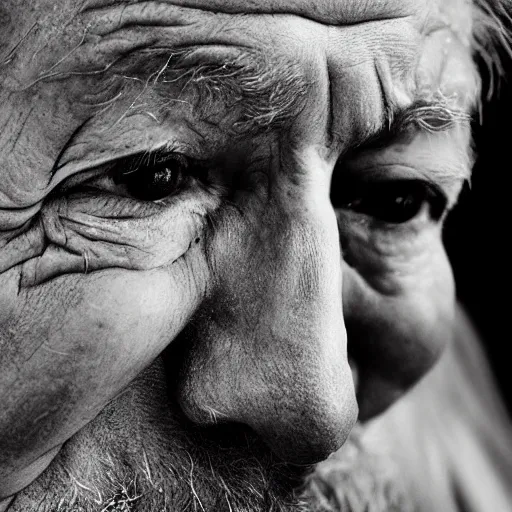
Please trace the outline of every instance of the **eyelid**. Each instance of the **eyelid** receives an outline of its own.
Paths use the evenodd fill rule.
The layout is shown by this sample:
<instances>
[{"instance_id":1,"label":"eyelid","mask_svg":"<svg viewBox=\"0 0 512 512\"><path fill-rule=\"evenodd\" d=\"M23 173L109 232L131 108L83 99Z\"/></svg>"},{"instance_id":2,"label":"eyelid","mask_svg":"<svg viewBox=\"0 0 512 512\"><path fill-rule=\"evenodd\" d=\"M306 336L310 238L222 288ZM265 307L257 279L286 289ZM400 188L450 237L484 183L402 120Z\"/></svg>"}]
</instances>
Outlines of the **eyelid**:
<instances>
[{"instance_id":1,"label":"eyelid","mask_svg":"<svg viewBox=\"0 0 512 512\"><path fill-rule=\"evenodd\" d=\"M405 163L399 163L391 162L384 163L375 157L376 163L367 166L349 165L340 172L345 178L333 176L333 183L337 178L340 182L349 179L354 179L360 183L399 180L412 180L419 181L423 183L443 198L446 204L446 209L449 210L453 207L455 203L464 180L461 178L455 178L454 173L450 177L448 172L442 170L442 163L439 164L439 169L432 171L433 163L422 166L421 163L414 165L409 165Z\"/></svg>"},{"instance_id":2,"label":"eyelid","mask_svg":"<svg viewBox=\"0 0 512 512\"><path fill-rule=\"evenodd\" d=\"M375 184L396 181L413 181L422 182L439 193L448 201L448 196L441 183L436 180L426 171L418 168L414 166L401 163L383 163L379 162L368 166L347 165L337 171L336 168L333 174L333 185L336 181L345 182L351 182L355 184Z\"/></svg>"},{"instance_id":3,"label":"eyelid","mask_svg":"<svg viewBox=\"0 0 512 512\"><path fill-rule=\"evenodd\" d=\"M138 168L144 165L155 165L163 162L171 158L175 155L180 155L192 161L197 162L206 161L208 158L197 148L189 144L181 142L174 141L152 149L141 151L114 159L108 165L112 167L124 161L130 163L134 168Z\"/></svg>"},{"instance_id":4,"label":"eyelid","mask_svg":"<svg viewBox=\"0 0 512 512\"><path fill-rule=\"evenodd\" d=\"M395 183L404 183L408 182L412 185L418 185L420 184L433 193L443 198L443 200L448 204L448 199L447 195L440 185L427 177L415 175L414 176L396 175L391 176L387 175L385 176L374 176L370 177L366 176L364 178L356 179L349 179L350 183L359 186L377 187L380 185L386 186L384 185Z\"/></svg>"},{"instance_id":5,"label":"eyelid","mask_svg":"<svg viewBox=\"0 0 512 512\"><path fill-rule=\"evenodd\" d=\"M444 132L430 133L421 132L413 134L405 140L377 149L359 151L347 156L339 166L341 172L360 175L380 174L391 177L416 178L429 182L446 196L450 207L454 205L464 181L470 177L473 160L473 156L470 147L470 132L450 129Z\"/></svg>"},{"instance_id":6,"label":"eyelid","mask_svg":"<svg viewBox=\"0 0 512 512\"><path fill-rule=\"evenodd\" d=\"M139 157L146 154L154 158L154 155L159 155L163 159L167 155L174 153L182 154L186 157L190 158L197 162L206 161L205 155L201 155L202 158L196 158L199 152L199 148L195 148L191 145L183 142L171 141L164 144L146 151L129 152L110 158L105 158L103 162L95 165L83 166L82 169L78 168L72 172L69 176L63 176L54 186L54 190L61 192L65 192L73 188L102 175L106 175L112 171L115 167L124 161L129 162L132 158L134 162Z\"/></svg>"},{"instance_id":7,"label":"eyelid","mask_svg":"<svg viewBox=\"0 0 512 512\"><path fill-rule=\"evenodd\" d=\"M160 148L155 151L139 153L113 162L108 171L117 170L122 175L127 175L138 171L146 167L151 168L172 160L176 160L181 157L188 168L190 158L183 154L172 150L168 150L165 148ZM117 168L124 167L124 170Z\"/></svg>"}]
</instances>

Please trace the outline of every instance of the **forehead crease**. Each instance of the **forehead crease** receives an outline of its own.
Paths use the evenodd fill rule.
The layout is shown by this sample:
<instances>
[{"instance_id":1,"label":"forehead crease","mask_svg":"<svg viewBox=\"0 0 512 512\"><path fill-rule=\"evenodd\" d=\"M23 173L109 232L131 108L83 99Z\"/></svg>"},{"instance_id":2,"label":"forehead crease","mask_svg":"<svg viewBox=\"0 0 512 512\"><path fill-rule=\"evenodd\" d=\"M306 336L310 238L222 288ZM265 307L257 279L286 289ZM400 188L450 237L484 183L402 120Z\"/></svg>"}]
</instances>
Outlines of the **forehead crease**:
<instances>
[{"instance_id":1,"label":"forehead crease","mask_svg":"<svg viewBox=\"0 0 512 512\"><path fill-rule=\"evenodd\" d=\"M212 13L186 9L158 2L148 2L133 4L117 4L103 8L79 10L76 2L69 1L54 15L48 0L41 0L39 9L27 8L27 15L23 18L15 7L8 7L11 14L11 36L10 47L5 43L5 53L0 55L0 78L10 77L9 86L16 88L26 88L39 81L72 73L89 75L106 69L122 58L139 49L153 47L177 49L195 44L241 45L240 41L235 41L230 31L218 30L218 23L212 25L212 19L221 20Z\"/></svg>"},{"instance_id":2,"label":"forehead crease","mask_svg":"<svg viewBox=\"0 0 512 512\"><path fill-rule=\"evenodd\" d=\"M273 18L267 16L263 21L257 16L251 17L249 22L238 24L234 20L243 18L231 14L292 14L317 21L328 26L344 25L405 16L419 20L415 25L422 24L425 13L430 10L432 0L387 0L383 1L367 0L325 0L314 2L310 0L235 0L228 2L216 0L179 0L141 1L85 0L81 2L62 0L62 8L57 14L53 15L55 3L48 0L26 1L28 16L22 19L16 14L17 30L22 38L20 48L16 48L17 53L22 53L23 47L30 47L29 52L37 54L38 59L30 59L29 67L25 61L19 73L27 75L39 65L37 76L46 75L42 66L50 67L50 77L62 71L66 64L78 66L78 56L89 70L94 66L107 66L120 55L124 55L133 50L149 45L176 48L196 43L205 44L248 46L262 45L261 34L265 32L269 34L268 46L280 35L271 29ZM24 29L18 21L24 21L29 26L32 22L38 25L25 37L22 33ZM42 58L45 53L50 59L60 53L57 66L49 64ZM70 54L63 54L65 47ZM34 2L38 8L29 5ZM43 53L40 47L47 47Z\"/></svg>"},{"instance_id":3,"label":"forehead crease","mask_svg":"<svg viewBox=\"0 0 512 512\"><path fill-rule=\"evenodd\" d=\"M425 11L433 0L289 0L231 0L227 2L223 0L163 0L164 3L208 11L236 14L292 14L330 25L350 24L359 22L416 15ZM111 0L84 0L85 8L94 8L118 3Z\"/></svg>"},{"instance_id":4,"label":"forehead crease","mask_svg":"<svg viewBox=\"0 0 512 512\"><path fill-rule=\"evenodd\" d=\"M346 27L330 29L327 54L331 95L332 121L331 129L333 141L346 138L346 134L350 133L354 137L354 141L345 141L345 145L356 144L380 130L393 111L410 103L414 87L414 70L421 42L420 36L407 20L396 19ZM347 97L354 99L347 102Z\"/></svg>"}]
</instances>

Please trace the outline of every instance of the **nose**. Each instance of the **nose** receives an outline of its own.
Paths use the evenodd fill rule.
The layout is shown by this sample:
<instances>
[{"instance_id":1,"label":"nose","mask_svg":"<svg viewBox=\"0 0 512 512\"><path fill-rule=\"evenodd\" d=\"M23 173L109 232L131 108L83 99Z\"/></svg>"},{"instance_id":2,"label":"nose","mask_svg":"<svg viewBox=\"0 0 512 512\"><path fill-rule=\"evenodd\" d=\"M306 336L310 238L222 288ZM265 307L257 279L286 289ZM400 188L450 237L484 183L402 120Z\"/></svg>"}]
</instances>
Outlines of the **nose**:
<instances>
[{"instance_id":1,"label":"nose","mask_svg":"<svg viewBox=\"0 0 512 512\"><path fill-rule=\"evenodd\" d=\"M242 423L253 429L279 457L291 463L314 463L324 459L343 444L356 420L357 410L353 383L346 350L346 333L342 314L340 253L336 220L329 203L301 204L300 209L272 203L257 220L249 221L229 215L217 222L215 240L208 253L215 255L214 268L217 284L214 292L194 320L188 337L190 345L179 388L179 402L186 415L195 422L204 425L226 422Z\"/></svg>"}]
</instances>

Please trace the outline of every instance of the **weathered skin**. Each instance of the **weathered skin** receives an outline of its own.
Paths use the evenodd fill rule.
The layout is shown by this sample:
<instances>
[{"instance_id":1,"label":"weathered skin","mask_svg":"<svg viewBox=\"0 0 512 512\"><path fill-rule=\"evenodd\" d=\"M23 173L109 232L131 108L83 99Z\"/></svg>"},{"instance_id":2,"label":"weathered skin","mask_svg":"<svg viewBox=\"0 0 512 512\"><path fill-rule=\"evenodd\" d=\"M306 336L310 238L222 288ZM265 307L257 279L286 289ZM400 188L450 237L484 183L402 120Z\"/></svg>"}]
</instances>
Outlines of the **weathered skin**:
<instances>
[{"instance_id":1,"label":"weathered skin","mask_svg":"<svg viewBox=\"0 0 512 512\"><path fill-rule=\"evenodd\" d=\"M167 348L167 375L173 393L156 397L169 411L165 421L181 424L181 415L202 426L236 423L251 427L278 457L293 463L315 463L343 445L357 418L358 405L362 420L376 415L397 399L430 368L451 336L454 296L452 277L440 237L445 212L433 219L426 202L415 216L402 223L386 222L349 208L334 209L329 199L331 179L344 194L352 184L405 179L434 184L452 206L470 169L469 126L463 114L471 112L478 92L478 81L469 50L470 10L465 2L257 1L190 0L150 2L3 0L0 6L0 381L0 498L7 499L35 481L66 443L108 405L114 416L121 392ZM202 162L203 177L190 177L179 192L156 202L133 198L109 177L107 163L163 147ZM213 76L207 98L192 70L224 62L248 67L269 81L299 88L290 101L274 85L258 100L266 106L266 116L251 116L239 101L217 95ZM451 122L411 123L406 132L373 146L365 143L389 121L390 112L439 99L457 114ZM347 334L357 382L357 398L347 354ZM181 69L172 72L172 54L179 54ZM129 421L119 404L119 423Z\"/></svg>"}]
</instances>

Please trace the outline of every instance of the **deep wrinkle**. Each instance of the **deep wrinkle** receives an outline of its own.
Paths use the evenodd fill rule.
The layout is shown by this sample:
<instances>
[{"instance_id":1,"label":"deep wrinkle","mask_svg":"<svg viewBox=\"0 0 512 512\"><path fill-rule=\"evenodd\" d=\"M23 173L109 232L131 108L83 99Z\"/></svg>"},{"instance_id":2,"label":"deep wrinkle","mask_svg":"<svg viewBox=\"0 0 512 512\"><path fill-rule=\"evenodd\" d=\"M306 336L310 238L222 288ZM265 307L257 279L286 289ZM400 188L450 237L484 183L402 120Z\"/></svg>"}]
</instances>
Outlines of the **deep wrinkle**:
<instances>
[{"instance_id":1,"label":"deep wrinkle","mask_svg":"<svg viewBox=\"0 0 512 512\"><path fill-rule=\"evenodd\" d=\"M365 8L359 10L360 2L352 0L350 5L345 4L334 10L332 1L327 9L321 5L313 4L307 0L288 0L282 1L270 0L245 2L241 1L232 1L227 3L222 0L217 0L205 2L204 0L170 0L157 2L145 2L183 7L206 12L239 15L254 14L278 16L283 15L287 16L292 15L300 17L323 24L342 25L347 26L359 24L368 21L377 21L410 17L414 11L413 4L416 2L395 0L380 2L378 9L372 2L365 2ZM82 12L86 12L100 8L122 5L124 2L105 0L85 0ZM376 10L372 13L369 11L372 7Z\"/></svg>"}]
</instances>

